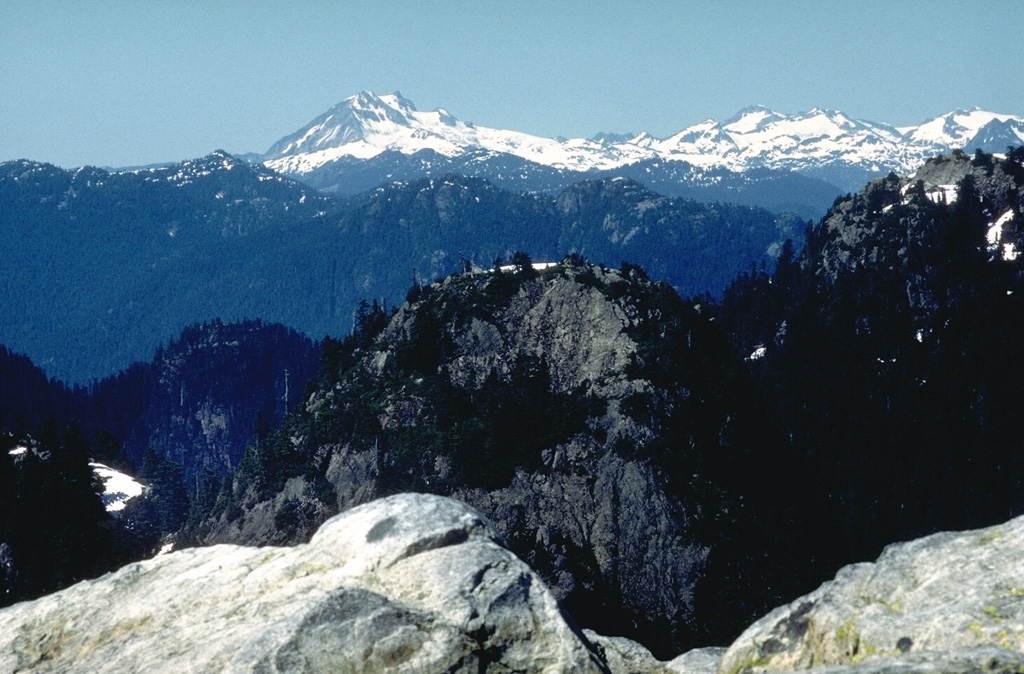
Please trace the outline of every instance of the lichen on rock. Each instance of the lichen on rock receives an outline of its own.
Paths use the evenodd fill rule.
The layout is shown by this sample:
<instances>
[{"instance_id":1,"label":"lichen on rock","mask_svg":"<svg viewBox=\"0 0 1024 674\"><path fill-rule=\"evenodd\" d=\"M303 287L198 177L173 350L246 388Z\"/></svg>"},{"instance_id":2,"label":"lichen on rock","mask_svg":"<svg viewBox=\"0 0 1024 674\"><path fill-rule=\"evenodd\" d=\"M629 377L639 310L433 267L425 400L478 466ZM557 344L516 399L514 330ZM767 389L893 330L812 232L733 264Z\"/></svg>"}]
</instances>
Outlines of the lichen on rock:
<instances>
[{"instance_id":1,"label":"lichen on rock","mask_svg":"<svg viewBox=\"0 0 1024 674\"><path fill-rule=\"evenodd\" d=\"M862 665L897 671L971 671L937 668L939 662L976 662L983 670L1014 668L1024 663L1024 517L982 530L953 533L941 533L887 547L876 562L849 565L815 591L775 610L756 622L737 639L722 659L718 674L797 670L815 667Z\"/></svg>"}]
</instances>

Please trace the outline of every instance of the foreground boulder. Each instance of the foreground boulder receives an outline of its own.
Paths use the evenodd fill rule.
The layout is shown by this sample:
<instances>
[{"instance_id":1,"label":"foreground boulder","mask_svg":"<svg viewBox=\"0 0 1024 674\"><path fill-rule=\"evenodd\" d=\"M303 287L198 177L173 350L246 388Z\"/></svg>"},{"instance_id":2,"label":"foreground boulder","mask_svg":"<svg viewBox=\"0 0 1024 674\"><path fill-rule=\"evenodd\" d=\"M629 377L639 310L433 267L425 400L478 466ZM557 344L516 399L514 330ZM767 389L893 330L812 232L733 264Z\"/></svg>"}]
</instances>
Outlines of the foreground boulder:
<instances>
[{"instance_id":1,"label":"foreground boulder","mask_svg":"<svg viewBox=\"0 0 1024 674\"><path fill-rule=\"evenodd\" d=\"M796 670L835 665L852 672L926 672L933 674L964 672L1024 671L1024 517L1003 524L982 530L940 534L888 546L876 562L848 566L814 592L769 613L746 630L722 657L718 674Z\"/></svg>"},{"instance_id":2,"label":"foreground boulder","mask_svg":"<svg viewBox=\"0 0 1024 674\"><path fill-rule=\"evenodd\" d=\"M225 545L184 550L131 565L94 581L83 582L58 593L0 610L0 672L381 672L599 672L608 671L583 636L568 624L552 594L527 566L503 547L495 531L473 510L455 501L435 496L404 494L377 501L339 515L324 524L308 544L290 548L253 548Z\"/></svg>"},{"instance_id":3,"label":"foreground boulder","mask_svg":"<svg viewBox=\"0 0 1024 674\"><path fill-rule=\"evenodd\" d=\"M725 649L717 647L696 648L676 657L670 661L660 661L644 646L627 638L619 637L606 637L589 630L584 630L585 635L599 652L612 674L714 674L718 663Z\"/></svg>"}]
</instances>

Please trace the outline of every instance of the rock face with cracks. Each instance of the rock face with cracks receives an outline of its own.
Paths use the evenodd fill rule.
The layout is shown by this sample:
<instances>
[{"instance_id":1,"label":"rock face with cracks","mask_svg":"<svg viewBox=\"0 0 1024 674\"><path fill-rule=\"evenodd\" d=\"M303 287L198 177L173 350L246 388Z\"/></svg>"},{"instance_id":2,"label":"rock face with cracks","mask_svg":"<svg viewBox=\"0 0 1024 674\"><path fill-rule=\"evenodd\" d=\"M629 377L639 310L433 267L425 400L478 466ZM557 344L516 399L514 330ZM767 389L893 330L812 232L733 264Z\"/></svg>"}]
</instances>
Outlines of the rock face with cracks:
<instances>
[{"instance_id":1,"label":"rock face with cracks","mask_svg":"<svg viewBox=\"0 0 1024 674\"><path fill-rule=\"evenodd\" d=\"M848 566L814 592L769 613L745 631L722 658L717 672L727 674L837 667L850 672L965 672L1024 671L1024 517L982 530L938 534L888 547L876 562Z\"/></svg>"},{"instance_id":2,"label":"rock face with cracks","mask_svg":"<svg viewBox=\"0 0 1024 674\"><path fill-rule=\"evenodd\" d=\"M584 636L569 624L552 595L534 573L502 545L494 529L473 509L443 497L403 494L360 506L328 520L307 544L291 548L253 548L225 545L183 550L125 567L96 580L80 583L61 592L0 610L0 671L7 672L381 672L599 672L608 671Z\"/></svg>"}]
</instances>

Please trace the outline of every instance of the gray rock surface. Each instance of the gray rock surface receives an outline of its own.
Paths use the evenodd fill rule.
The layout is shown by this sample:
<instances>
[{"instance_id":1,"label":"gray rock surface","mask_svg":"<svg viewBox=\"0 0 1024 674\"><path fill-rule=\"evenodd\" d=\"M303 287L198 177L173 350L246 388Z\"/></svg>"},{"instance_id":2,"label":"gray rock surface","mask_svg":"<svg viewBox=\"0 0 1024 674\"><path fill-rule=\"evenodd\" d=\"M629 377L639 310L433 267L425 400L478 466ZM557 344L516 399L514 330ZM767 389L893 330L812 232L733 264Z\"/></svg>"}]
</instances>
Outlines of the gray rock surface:
<instances>
[{"instance_id":1,"label":"gray rock surface","mask_svg":"<svg viewBox=\"0 0 1024 674\"><path fill-rule=\"evenodd\" d=\"M722 647L705 647L693 649L678 656L666 664L668 671L674 674L714 674L722 657L727 650Z\"/></svg>"},{"instance_id":2,"label":"gray rock surface","mask_svg":"<svg viewBox=\"0 0 1024 674\"><path fill-rule=\"evenodd\" d=\"M494 530L475 510L454 501L435 496L404 494L366 504L330 519L305 546L251 548L227 545L187 549L125 567L96 580L80 583L61 592L0 610L0 672L463 672L494 671L539 672L607 672L580 632L570 627L551 593L527 566L504 548Z\"/></svg>"},{"instance_id":3,"label":"gray rock surface","mask_svg":"<svg viewBox=\"0 0 1024 674\"><path fill-rule=\"evenodd\" d=\"M615 674L714 674L721 656L725 652L725 648L713 647L692 649L668 662L658 660L646 647L632 640L621 637L609 637L598 634L590 630L584 630L587 639L599 649L610 670Z\"/></svg>"},{"instance_id":4,"label":"gray rock surface","mask_svg":"<svg viewBox=\"0 0 1024 674\"><path fill-rule=\"evenodd\" d=\"M349 371L311 392L305 405L285 423L295 455L306 458L307 470L273 498L236 484L237 509L220 514L197 537L205 543L281 544L305 538L323 513L298 481L321 470L336 498L325 506L341 511L395 490L433 491L468 504L487 516L518 556L543 578L556 597L590 627L644 639L661 658L676 654L710 633L734 635L741 625L725 626L721 601L714 615L696 618L703 587L710 587L708 568L721 575L730 571L726 545L753 515L752 496L737 493L735 475L745 469L740 455L771 450L743 440L728 449L736 468L710 478L710 458L721 462L719 447L756 419L730 398L726 364L701 336L703 321L666 286L656 285L637 269L609 270L571 257L537 275L467 272L434 283L401 307ZM580 406L579 419L522 454L486 455L485 438L473 439L474 449L460 454L461 439L488 425L463 423L453 436L451 422L499 388L506 392L515 371L526 360L539 365L552 396L571 398ZM689 359L715 374L706 376L655 364L669 343L678 344L679 359ZM466 394L466 410L435 402L449 385ZM505 460L516 464L485 481L468 476L491 472L479 457ZM289 528L278 525L277 516L291 502L306 519ZM411 364L411 354L436 354L429 367ZM781 599L750 598L765 610Z\"/></svg>"},{"instance_id":5,"label":"gray rock surface","mask_svg":"<svg viewBox=\"0 0 1024 674\"><path fill-rule=\"evenodd\" d=\"M918 672L1015 671L1024 664L1024 517L982 530L953 533L942 533L888 547L876 562L851 565L840 570L836 577L811 593L764 616L741 635L723 657L718 670L719 674L807 669L812 667L859 665L854 671Z\"/></svg>"},{"instance_id":6,"label":"gray rock surface","mask_svg":"<svg viewBox=\"0 0 1024 674\"><path fill-rule=\"evenodd\" d=\"M1024 669L1024 654L996 647L976 648L919 652L886 657L869 657L856 664L814 668L814 674L1016 674Z\"/></svg>"}]
</instances>

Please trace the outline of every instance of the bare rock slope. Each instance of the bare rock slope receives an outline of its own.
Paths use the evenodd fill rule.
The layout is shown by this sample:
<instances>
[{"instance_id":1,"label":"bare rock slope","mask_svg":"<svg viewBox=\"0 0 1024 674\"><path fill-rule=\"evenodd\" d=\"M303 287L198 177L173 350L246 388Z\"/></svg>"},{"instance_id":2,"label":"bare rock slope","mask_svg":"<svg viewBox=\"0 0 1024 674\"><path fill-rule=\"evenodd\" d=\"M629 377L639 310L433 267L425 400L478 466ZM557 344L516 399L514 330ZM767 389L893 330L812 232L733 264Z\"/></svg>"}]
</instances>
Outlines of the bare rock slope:
<instances>
[{"instance_id":1,"label":"bare rock slope","mask_svg":"<svg viewBox=\"0 0 1024 674\"><path fill-rule=\"evenodd\" d=\"M18 604L0 611L0 672L457 672L500 671L535 672L600 672L608 670L581 633L568 623L554 598L538 577L501 544L495 531L476 511L446 498L405 493L356 508L327 521L308 544L290 548L253 548L225 545L183 550L125 567L116 572L35 601Z\"/></svg>"},{"instance_id":2,"label":"bare rock slope","mask_svg":"<svg viewBox=\"0 0 1024 674\"><path fill-rule=\"evenodd\" d=\"M865 672L942 672L1021 671L1024 666L1024 517L982 530L938 534L888 547L876 562L848 566L814 592L776 609L755 623L725 652L718 669L719 674L799 670Z\"/></svg>"}]
</instances>

